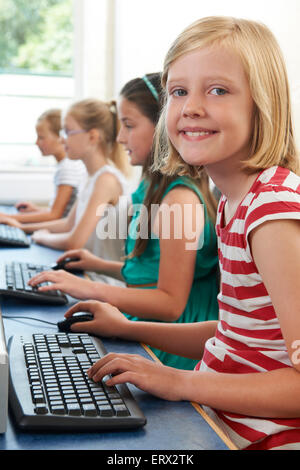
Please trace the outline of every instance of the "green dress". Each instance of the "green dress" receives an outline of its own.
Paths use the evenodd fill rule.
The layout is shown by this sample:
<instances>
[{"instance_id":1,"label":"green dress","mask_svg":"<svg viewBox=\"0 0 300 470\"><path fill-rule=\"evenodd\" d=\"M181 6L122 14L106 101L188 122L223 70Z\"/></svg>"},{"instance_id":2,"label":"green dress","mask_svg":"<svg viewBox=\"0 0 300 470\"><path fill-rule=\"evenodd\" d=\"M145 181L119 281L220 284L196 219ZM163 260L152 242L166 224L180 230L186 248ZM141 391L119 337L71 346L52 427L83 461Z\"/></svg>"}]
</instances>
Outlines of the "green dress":
<instances>
[{"instance_id":1,"label":"green dress","mask_svg":"<svg viewBox=\"0 0 300 470\"><path fill-rule=\"evenodd\" d=\"M218 289L218 267L217 244L214 226L208 217L201 192L192 179L183 176L175 179L167 188L163 197L172 189L177 186L187 186L195 192L204 206L205 218L205 224L202 236L202 248L197 250L194 278L190 293L184 312L176 321L176 323L187 323L218 319L218 305L217 301ZM157 283L159 275L160 252L159 239L155 237L150 237L143 255L127 259L122 269L122 274L127 284L136 286ZM137 230L140 211L139 205L143 203L148 184L144 179L132 196L132 202L135 208L130 224L128 236L125 245L125 255L130 254L134 248ZM192 360L151 348L160 361L166 365L181 369L192 370L199 360ZM144 319L125 314L130 319L134 321L140 321ZM155 287L140 287L155 289Z\"/></svg>"}]
</instances>

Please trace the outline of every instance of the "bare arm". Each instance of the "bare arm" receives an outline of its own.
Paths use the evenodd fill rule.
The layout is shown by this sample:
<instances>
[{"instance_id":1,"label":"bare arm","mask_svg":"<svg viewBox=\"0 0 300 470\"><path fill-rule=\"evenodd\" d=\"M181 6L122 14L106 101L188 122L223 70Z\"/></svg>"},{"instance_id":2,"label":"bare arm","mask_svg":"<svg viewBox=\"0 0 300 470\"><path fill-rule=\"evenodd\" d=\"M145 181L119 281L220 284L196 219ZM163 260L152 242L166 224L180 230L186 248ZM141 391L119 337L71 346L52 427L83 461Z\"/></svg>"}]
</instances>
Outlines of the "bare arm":
<instances>
[{"instance_id":1,"label":"bare arm","mask_svg":"<svg viewBox=\"0 0 300 470\"><path fill-rule=\"evenodd\" d=\"M96 299L113 304L122 311L141 318L166 321L173 321L179 318L185 307L193 281L196 255L196 250L188 250L185 245L191 241L184 228L185 219L180 219L182 237L178 239L175 236L175 224L171 225L170 238L160 238L160 260L158 284L156 289L126 288L93 282L80 286L78 282L73 281L64 273L48 273L39 275L31 281L36 284L48 280L54 283L53 287L81 299ZM183 208L185 204L191 204L195 212L190 215L195 217L196 209L199 205L199 200L193 191L182 187L171 190L165 199L165 203L171 205L175 202ZM194 235L197 240L204 226L204 217L202 208L200 205L201 213L196 225L197 230ZM48 290L47 286L39 288L41 290Z\"/></svg>"},{"instance_id":2,"label":"bare arm","mask_svg":"<svg viewBox=\"0 0 300 470\"><path fill-rule=\"evenodd\" d=\"M63 218L54 220L36 223L30 223L22 225L23 230L28 233L37 232L41 230L48 231L54 233L63 233L67 232L67 233L71 230L74 225L75 221L75 216L77 203L75 202L67 216Z\"/></svg>"},{"instance_id":3,"label":"bare arm","mask_svg":"<svg viewBox=\"0 0 300 470\"><path fill-rule=\"evenodd\" d=\"M292 365L290 368L282 368L268 372L241 374L231 374L191 371L178 371L158 365L153 366L143 359L125 355L109 355L94 365L89 375L96 380L109 373L117 373L108 383L112 384L128 381L147 391L168 399L195 401L222 410L254 416L269 417L300 417L299 395L300 391L300 367L293 355L295 351L292 345L299 339L300 323L299 313L300 309L300 300L298 284L300 268L300 248L299 244L300 226L299 222L291 221L275 221L265 223L253 231L250 239L253 257L271 298L278 316Z\"/></svg>"},{"instance_id":4,"label":"bare arm","mask_svg":"<svg viewBox=\"0 0 300 470\"><path fill-rule=\"evenodd\" d=\"M92 313L94 317L92 321L79 323L72 325L72 332L85 332L107 337L118 337L126 340L142 342L172 354L176 354L193 359L200 359L202 356L206 340L214 336L216 328L217 321L210 321L198 323L188 323L184 324L170 323L148 322L141 321L137 322L128 320L118 309L106 303L95 301L88 301L84 302L80 302L73 306L66 312L65 316L70 317L76 312L84 311Z\"/></svg>"},{"instance_id":5,"label":"bare arm","mask_svg":"<svg viewBox=\"0 0 300 470\"><path fill-rule=\"evenodd\" d=\"M86 210L77 225L72 228L70 232L60 233L50 233L38 235L34 238L36 242L56 249L67 250L79 248L83 247L96 227L98 221L103 214L105 209L105 206L113 201L116 203L121 193L121 188L119 183L114 175L106 173L100 176L99 176L96 182ZM102 207L102 213L97 210L99 205Z\"/></svg>"},{"instance_id":6,"label":"bare arm","mask_svg":"<svg viewBox=\"0 0 300 470\"><path fill-rule=\"evenodd\" d=\"M109 285L101 286L99 299L114 305L122 311L141 318L168 321L173 321L179 318L185 308L193 282L196 257L196 249L190 250L186 248L190 240L186 228L187 222L182 216L181 220L170 220L170 234L164 233L162 223L156 223L159 236L160 252L159 277L156 289L148 289L130 288L124 289ZM195 193L189 189L182 187L178 187L168 193L162 203L169 208L175 205L182 210L177 213L183 215L185 205L190 205L193 209L191 217L195 223L196 217L196 209L199 205L199 200ZM194 237L197 241L204 225L204 215L201 207L200 220L197 221L197 232ZM155 218L157 222L163 211ZM161 217L160 222L167 219ZM180 234L180 238L176 237Z\"/></svg>"},{"instance_id":7,"label":"bare arm","mask_svg":"<svg viewBox=\"0 0 300 470\"><path fill-rule=\"evenodd\" d=\"M20 213L10 216L22 224L20 228L24 229L23 224L45 222L53 220L60 219L63 215L63 214L72 194L73 188L68 185L60 185L57 190L56 197L51 208L32 212L30 213Z\"/></svg>"}]
</instances>

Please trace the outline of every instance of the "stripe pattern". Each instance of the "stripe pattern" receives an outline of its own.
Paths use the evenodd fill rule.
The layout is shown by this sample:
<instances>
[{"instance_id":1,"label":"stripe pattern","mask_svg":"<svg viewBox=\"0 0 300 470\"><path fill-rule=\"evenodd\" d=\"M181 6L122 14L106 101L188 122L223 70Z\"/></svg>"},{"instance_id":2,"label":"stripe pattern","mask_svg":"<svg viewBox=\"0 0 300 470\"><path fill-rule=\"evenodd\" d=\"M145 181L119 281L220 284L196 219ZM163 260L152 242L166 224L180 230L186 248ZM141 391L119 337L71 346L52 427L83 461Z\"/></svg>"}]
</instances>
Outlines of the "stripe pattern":
<instances>
[{"instance_id":1,"label":"stripe pattern","mask_svg":"<svg viewBox=\"0 0 300 470\"><path fill-rule=\"evenodd\" d=\"M224 207L227 200L222 196L219 203L216 226L221 277L221 289L218 297L219 305L219 321L215 337L207 341L202 361L195 368L204 371L231 373L248 373L268 371L285 367L292 367L277 317L270 298L252 257L248 241L250 232L265 221L279 219L300 219L300 178L289 170L275 166L261 172L237 210L232 220L225 227L224 220ZM230 439L241 449L300 449L300 419L270 419L251 417L204 408L227 434Z\"/></svg>"}]
</instances>

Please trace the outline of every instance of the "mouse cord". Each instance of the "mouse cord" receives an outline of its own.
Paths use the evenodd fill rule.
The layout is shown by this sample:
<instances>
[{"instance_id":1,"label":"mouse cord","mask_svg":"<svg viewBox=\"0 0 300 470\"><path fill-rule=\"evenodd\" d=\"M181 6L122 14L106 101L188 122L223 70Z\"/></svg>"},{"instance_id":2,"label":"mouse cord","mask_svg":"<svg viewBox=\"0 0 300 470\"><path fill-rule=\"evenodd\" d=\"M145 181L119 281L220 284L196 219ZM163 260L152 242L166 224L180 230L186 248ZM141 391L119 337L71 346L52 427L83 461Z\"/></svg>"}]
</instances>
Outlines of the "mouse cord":
<instances>
[{"instance_id":1,"label":"mouse cord","mask_svg":"<svg viewBox=\"0 0 300 470\"><path fill-rule=\"evenodd\" d=\"M52 325L57 326L57 323L55 323L40 319L32 317L25 316L21 316L11 315L13 316L2 315L2 318L9 319L13 319L17 318L20 319L27 319L42 322L42 323L46 323Z\"/></svg>"}]
</instances>

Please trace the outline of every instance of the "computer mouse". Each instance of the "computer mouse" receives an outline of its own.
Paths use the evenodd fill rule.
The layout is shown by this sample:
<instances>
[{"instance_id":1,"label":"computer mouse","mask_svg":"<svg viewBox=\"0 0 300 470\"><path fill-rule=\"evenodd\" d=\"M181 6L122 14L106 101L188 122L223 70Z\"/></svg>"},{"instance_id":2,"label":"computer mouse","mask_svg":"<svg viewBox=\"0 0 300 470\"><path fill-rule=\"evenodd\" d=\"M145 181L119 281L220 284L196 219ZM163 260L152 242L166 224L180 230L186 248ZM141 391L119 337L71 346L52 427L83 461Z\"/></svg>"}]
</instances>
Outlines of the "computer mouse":
<instances>
[{"instance_id":1,"label":"computer mouse","mask_svg":"<svg viewBox=\"0 0 300 470\"><path fill-rule=\"evenodd\" d=\"M68 257L70 258L66 258L59 262L58 263L54 263L51 267L52 270L56 270L63 269L70 272L75 272L82 273L83 271L82 269L76 268L69 268L65 267L66 264L70 262L78 261L80 258L74 257Z\"/></svg>"},{"instance_id":2,"label":"computer mouse","mask_svg":"<svg viewBox=\"0 0 300 470\"><path fill-rule=\"evenodd\" d=\"M76 313L75 313L70 317L63 320L57 323L57 328L58 326L59 331L67 332L71 332L70 326L74 323L90 321L94 318L92 314L87 312L78 312Z\"/></svg>"},{"instance_id":3,"label":"computer mouse","mask_svg":"<svg viewBox=\"0 0 300 470\"><path fill-rule=\"evenodd\" d=\"M27 208L27 205L25 204L22 204L18 205L17 209L20 211L21 211Z\"/></svg>"}]
</instances>

